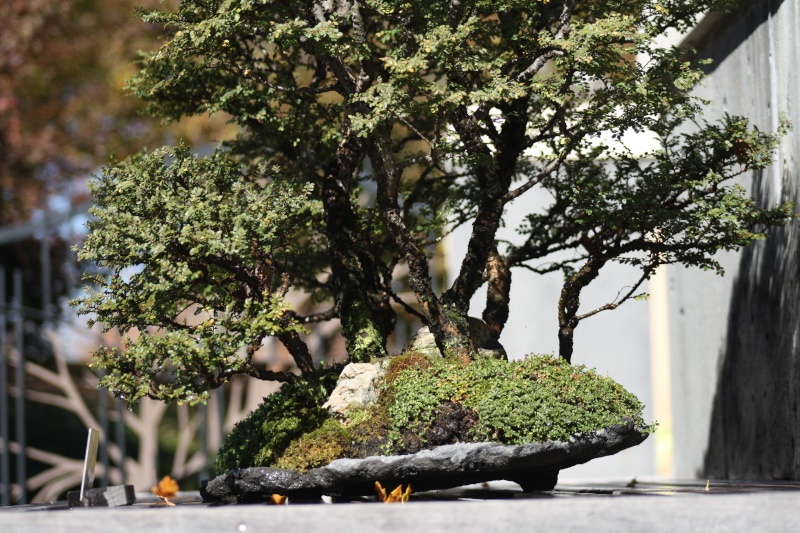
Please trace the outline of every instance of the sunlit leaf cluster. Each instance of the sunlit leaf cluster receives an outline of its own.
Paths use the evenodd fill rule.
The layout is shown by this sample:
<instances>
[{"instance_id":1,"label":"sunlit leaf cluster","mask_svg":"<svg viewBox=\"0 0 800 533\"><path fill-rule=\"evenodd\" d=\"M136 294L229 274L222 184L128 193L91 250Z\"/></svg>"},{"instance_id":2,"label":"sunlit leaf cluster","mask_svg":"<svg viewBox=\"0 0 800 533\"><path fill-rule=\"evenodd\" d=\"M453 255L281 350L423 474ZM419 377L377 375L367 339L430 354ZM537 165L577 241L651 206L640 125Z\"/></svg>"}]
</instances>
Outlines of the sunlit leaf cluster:
<instances>
[{"instance_id":1,"label":"sunlit leaf cluster","mask_svg":"<svg viewBox=\"0 0 800 533\"><path fill-rule=\"evenodd\" d=\"M243 166L223 151L202 159L183 148L167 148L134 157L108 171L92 184L95 200L89 238L78 255L106 269L95 277L80 311L107 327L117 327L132 337L124 353L101 348L94 364L110 373L104 379L132 402L143 396L200 401L209 383L223 382L238 373L250 373L253 353L266 337L289 331L304 331L284 299L286 290L281 288L285 265L302 252L299 230L305 225L307 212L315 208L308 198L309 187L275 179L275 170Z\"/></svg>"}]
</instances>

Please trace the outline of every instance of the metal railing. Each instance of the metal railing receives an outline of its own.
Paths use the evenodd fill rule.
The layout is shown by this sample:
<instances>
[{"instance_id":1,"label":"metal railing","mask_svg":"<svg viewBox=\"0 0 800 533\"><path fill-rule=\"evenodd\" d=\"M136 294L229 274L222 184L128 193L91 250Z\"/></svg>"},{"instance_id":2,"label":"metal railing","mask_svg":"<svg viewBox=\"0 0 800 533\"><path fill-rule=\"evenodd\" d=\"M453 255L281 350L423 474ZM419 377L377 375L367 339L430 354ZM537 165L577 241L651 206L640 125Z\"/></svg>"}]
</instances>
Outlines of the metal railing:
<instances>
[{"instance_id":1,"label":"metal railing","mask_svg":"<svg viewBox=\"0 0 800 533\"><path fill-rule=\"evenodd\" d=\"M25 334L40 328L53 327L63 320L44 310L25 307L23 303L24 290L23 273L19 268L11 271L11 299L6 292L9 272L0 264L0 506L29 503L29 496L26 484L29 480L28 461L33 451L28 445L26 418L32 406L26 404L26 397L34 392L26 381L26 369L31 363L26 356ZM120 400L113 398L108 391L101 390L97 397L95 415L101 436L101 444L99 450L99 462L102 467L99 485L104 487L108 485L112 466L108 448L109 440L118 450L117 462L118 476L122 484L126 484L126 464L128 460L126 445L126 405ZM197 440L201 457L209 458L209 408L200 405L194 412L199 418ZM221 418L213 425L219 433L216 442L221 442L223 431L224 396L221 391L212 396L215 414ZM199 480L208 478L209 466L206 459L198 470ZM14 415L13 433L10 422L12 411ZM153 462L158 470L157 450ZM116 420L112 433L111 414ZM43 307L48 310L49 302L45 298ZM12 483L12 465L14 469L15 483Z\"/></svg>"}]
</instances>

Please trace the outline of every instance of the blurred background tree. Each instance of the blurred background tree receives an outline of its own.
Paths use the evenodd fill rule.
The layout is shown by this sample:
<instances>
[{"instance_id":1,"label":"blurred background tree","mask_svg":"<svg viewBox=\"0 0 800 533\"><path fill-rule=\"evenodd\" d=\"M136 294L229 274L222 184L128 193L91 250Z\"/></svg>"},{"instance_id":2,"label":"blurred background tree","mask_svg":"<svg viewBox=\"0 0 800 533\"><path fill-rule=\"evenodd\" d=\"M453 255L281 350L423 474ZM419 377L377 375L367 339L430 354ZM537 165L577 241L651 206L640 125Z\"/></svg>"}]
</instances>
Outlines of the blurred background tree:
<instances>
[{"instance_id":1,"label":"blurred background tree","mask_svg":"<svg viewBox=\"0 0 800 533\"><path fill-rule=\"evenodd\" d=\"M152 0L9 0L0 6L2 22L0 43L0 225L23 221L34 208L41 207L44 193L64 193L71 177L84 177L107 161L109 154L123 157L153 143L162 144L165 138L180 137L195 145L223 133L226 127L225 117L196 119L162 129L157 122L138 113L141 102L122 91L127 79L136 71L134 63L137 51L155 48L159 26L133 21L133 12L136 5L158 4Z\"/></svg>"}]
</instances>

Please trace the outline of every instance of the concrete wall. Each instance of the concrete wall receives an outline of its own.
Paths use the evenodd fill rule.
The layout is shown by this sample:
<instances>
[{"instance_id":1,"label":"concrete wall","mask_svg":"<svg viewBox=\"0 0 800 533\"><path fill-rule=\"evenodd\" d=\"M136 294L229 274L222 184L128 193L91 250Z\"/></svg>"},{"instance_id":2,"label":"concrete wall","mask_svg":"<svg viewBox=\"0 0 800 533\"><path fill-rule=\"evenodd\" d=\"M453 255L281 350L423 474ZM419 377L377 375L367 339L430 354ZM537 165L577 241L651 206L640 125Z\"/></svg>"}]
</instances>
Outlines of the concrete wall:
<instances>
[{"instance_id":1,"label":"concrete wall","mask_svg":"<svg viewBox=\"0 0 800 533\"><path fill-rule=\"evenodd\" d=\"M796 219L785 227L772 230L767 241L722 259L728 274L721 281L706 273L678 268L669 269L670 331L676 477L691 477L800 479L800 424L797 407L800 374L798 348L800 340L800 264L798 256L799 225ZM727 113L746 116L762 130L775 130L779 112L786 112L797 129L782 141L773 167L750 178L745 183L764 206L787 201L798 202L800 139L800 43L797 32L800 27L800 0L744 0L739 10L729 16L709 18L687 38L703 56L715 60L708 77L698 94L713 101L705 116L711 121Z\"/></svg>"}]
</instances>

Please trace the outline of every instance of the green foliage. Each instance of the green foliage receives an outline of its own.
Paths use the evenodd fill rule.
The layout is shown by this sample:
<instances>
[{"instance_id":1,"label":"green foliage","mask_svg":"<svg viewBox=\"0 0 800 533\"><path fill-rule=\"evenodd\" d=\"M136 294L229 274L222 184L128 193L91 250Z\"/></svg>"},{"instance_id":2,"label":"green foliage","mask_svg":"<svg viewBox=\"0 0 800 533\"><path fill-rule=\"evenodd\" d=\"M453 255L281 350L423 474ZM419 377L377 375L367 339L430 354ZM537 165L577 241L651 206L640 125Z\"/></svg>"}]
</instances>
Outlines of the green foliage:
<instances>
[{"instance_id":1,"label":"green foliage","mask_svg":"<svg viewBox=\"0 0 800 533\"><path fill-rule=\"evenodd\" d=\"M768 226L780 223L792 214L793 206L788 204L765 210L759 209L741 186L724 184L743 171L763 168L772 162L771 154L788 127L784 120L778 134L766 134L750 128L746 118L726 116L721 124L707 124L700 130L679 135L671 133L684 121L671 117L663 117L653 124L653 129L662 135L663 148L643 158L629 153L617 153L613 160L584 159L565 163L561 171L542 183L557 199L545 213L529 215L526 226L529 236L527 242L511 253L536 252L526 257L546 257L552 250L582 246L587 254L642 267L649 275L656 265L675 263L723 272L713 255L720 250L735 250L763 237ZM548 270L584 263L586 255L548 264ZM547 224L553 220L561 220L556 229Z\"/></svg>"},{"instance_id":2,"label":"green foliage","mask_svg":"<svg viewBox=\"0 0 800 533\"><path fill-rule=\"evenodd\" d=\"M713 254L747 245L790 216L790 206L762 209L731 182L738 175L767 167L786 124L776 133L761 133L736 116L708 125L700 119L703 102L690 94L703 75L689 50L658 47L656 37L671 29L685 29L707 10L732 6L732 0L484 0L465 2L434 0L417 5L403 0L261 2L253 0L184 1L173 11L143 11L143 19L164 28L163 46L144 56L129 89L144 100L150 113L167 120L208 113L223 113L239 130L209 157L192 157L186 148L167 148L134 157L106 170L95 186L97 220L81 257L109 269L110 277L94 277L97 289L82 301L82 310L108 326L135 333L125 354L100 350L94 364L109 371L103 383L132 401L143 396L194 402L238 372L264 379L293 380L285 372L262 372L252 366L252 354L269 335L278 337L295 359L304 378L314 381L314 369L299 326L339 318L353 360L385 355L401 287L408 287L417 300L403 309L427 321L440 349L465 362L476 354L466 334L468 302L488 279L490 329L501 332L508 314L512 269L565 273L561 299L552 305L559 318L560 356L571 358L574 331L580 321L638 296L637 289L660 264L681 264L722 271ZM472 228L468 249L452 285L439 293L431 279L430 246L450 229L467 224ZM642 277L618 300L592 310L581 309L580 292L614 260L640 267ZM496 239L508 204L533 189L546 189L553 201L525 219L513 244ZM644 159L628 150L622 141L628 133L654 134L662 147ZM283 299L290 289L328 307L322 312L299 318Z\"/></svg>"},{"instance_id":3,"label":"green foliage","mask_svg":"<svg viewBox=\"0 0 800 533\"><path fill-rule=\"evenodd\" d=\"M110 275L95 275L78 312L92 315L90 322L101 321L106 328L117 326L124 332L137 329L123 352L102 348L97 351L93 365L108 372L102 381L131 403L146 395L163 400L177 399L195 403L203 399L207 388L246 370L251 364L246 348L259 345L266 336L289 331L303 331L276 287L279 276L274 276L284 258L297 254L299 245L296 234L306 212L314 207L308 203L308 187L274 179L274 170L244 167L223 151L205 159L194 156L185 148L165 148L149 154L142 154L110 169L92 185L95 201L89 236L78 257L109 269Z\"/></svg>"},{"instance_id":4,"label":"green foliage","mask_svg":"<svg viewBox=\"0 0 800 533\"><path fill-rule=\"evenodd\" d=\"M257 466L274 466L287 448L298 438L307 443L307 436L323 426L330 417L328 411L320 407L332 389L330 379L325 386L315 387L302 383L284 385L279 391L265 398L263 403L245 419L237 423L225 440L217 455L216 468L218 474L222 474L229 470ZM286 461L293 460L287 457Z\"/></svg>"},{"instance_id":5,"label":"green foliage","mask_svg":"<svg viewBox=\"0 0 800 533\"><path fill-rule=\"evenodd\" d=\"M294 440L290 444L275 464L279 468L293 469L303 471L325 465L336 459L345 457L351 443L351 436L342 424L334 419L326 419L319 428Z\"/></svg>"},{"instance_id":6,"label":"green foliage","mask_svg":"<svg viewBox=\"0 0 800 533\"><path fill-rule=\"evenodd\" d=\"M572 366L562 359L549 356L530 356L521 362L480 358L464 365L441 359L429 360L410 352L393 358L380 388L379 401L368 406L350 409L343 420L327 417L324 410L296 403L282 390L278 398L269 397L261 407L237 426L227 440L218 458L218 471L245 466L275 466L303 471L327 464L335 459L409 453L409 443L416 443L411 452L438 444L427 440L430 435L452 434L449 442L495 442L510 444L569 440L573 434L592 432L631 420L641 431L653 431L654 425L647 426L642 417L643 406L636 397L614 381L582 366ZM464 428L453 430L452 421L442 416L449 411L457 411L472 417Z\"/></svg>"},{"instance_id":7,"label":"green foliage","mask_svg":"<svg viewBox=\"0 0 800 533\"><path fill-rule=\"evenodd\" d=\"M412 368L402 371L386 386L394 401L388 411L391 427L389 434L394 445L400 443L403 431L411 428L423 435L433 424L436 408L447 402L455 402L473 410L477 415L477 425L473 428L474 440L518 444L554 440L568 440L574 433L595 431L631 419L640 428L646 427L642 418L643 405L619 384L582 366L572 366L562 359L545 356L531 356L521 362L479 358L465 366L442 360L434 362L427 370Z\"/></svg>"}]
</instances>

